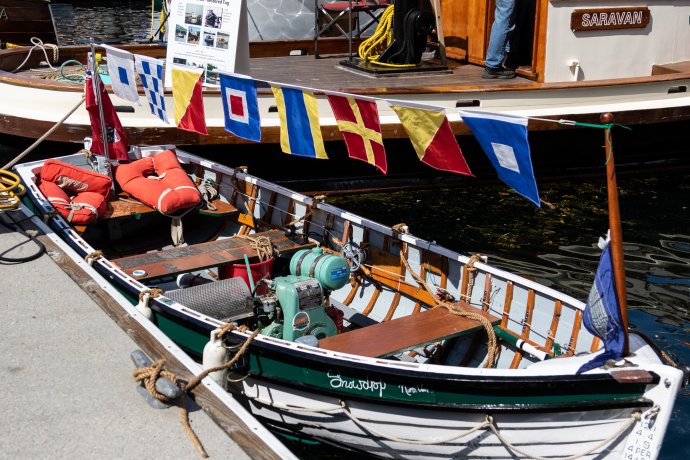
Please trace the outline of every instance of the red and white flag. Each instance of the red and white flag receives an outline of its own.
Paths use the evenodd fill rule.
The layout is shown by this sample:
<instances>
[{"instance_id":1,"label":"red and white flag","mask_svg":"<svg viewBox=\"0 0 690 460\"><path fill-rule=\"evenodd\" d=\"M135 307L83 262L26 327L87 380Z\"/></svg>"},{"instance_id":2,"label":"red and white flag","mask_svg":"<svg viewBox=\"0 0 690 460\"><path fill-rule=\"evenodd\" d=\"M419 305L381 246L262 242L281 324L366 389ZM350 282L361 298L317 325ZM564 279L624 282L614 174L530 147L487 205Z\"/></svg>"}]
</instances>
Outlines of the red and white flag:
<instances>
[{"instance_id":1,"label":"red and white flag","mask_svg":"<svg viewBox=\"0 0 690 460\"><path fill-rule=\"evenodd\" d=\"M113 160L129 160L128 153L128 142L123 128L102 81L98 77L98 93L100 97L103 114L103 118L106 131L105 136L107 140L108 157ZM92 131L92 140L91 151L96 154L105 155L101 121L96 93L95 83L92 76L88 74L85 85L86 107L89 115Z\"/></svg>"},{"instance_id":2,"label":"red and white flag","mask_svg":"<svg viewBox=\"0 0 690 460\"><path fill-rule=\"evenodd\" d=\"M176 123L178 128L189 131L196 132L203 135L208 135L205 119L202 90L202 82L203 70L173 67L172 72L172 86L174 105L174 114Z\"/></svg>"},{"instance_id":3,"label":"red and white flag","mask_svg":"<svg viewBox=\"0 0 690 460\"><path fill-rule=\"evenodd\" d=\"M378 112L375 101L359 99L349 95L326 94L347 147L349 157L364 161L377 167L385 175L387 171L386 153L384 149Z\"/></svg>"}]
</instances>

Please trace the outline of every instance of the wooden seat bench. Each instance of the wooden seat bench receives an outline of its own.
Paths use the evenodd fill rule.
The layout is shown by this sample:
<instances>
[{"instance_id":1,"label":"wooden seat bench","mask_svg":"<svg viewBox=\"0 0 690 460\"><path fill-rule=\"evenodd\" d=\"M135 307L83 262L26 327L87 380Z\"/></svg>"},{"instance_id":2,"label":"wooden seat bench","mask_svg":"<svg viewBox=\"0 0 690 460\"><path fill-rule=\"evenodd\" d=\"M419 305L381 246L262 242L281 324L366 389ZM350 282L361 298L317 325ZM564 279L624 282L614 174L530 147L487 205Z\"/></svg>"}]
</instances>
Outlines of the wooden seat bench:
<instances>
[{"instance_id":1,"label":"wooden seat bench","mask_svg":"<svg viewBox=\"0 0 690 460\"><path fill-rule=\"evenodd\" d=\"M444 307L435 307L418 313L368 326L323 339L319 341L319 348L369 357L388 357L409 349L415 348L475 331L484 328L479 322L454 314ZM469 311L482 314L494 325L500 323L500 318L488 314L463 302L463 307Z\"/></svg>"},{"instance_id":2,"label":"wooden seat bench","mask_svg":"<svg viewBox=\"0 0 690 460\"><path fill-rule=\"evenodd\" d=\"M137 216L158 211L147 205L132 197L127 192L121 192L116 195L109 197L106 210L103 215L98 218L101 220L116 219L131 216ZM215 210L207 209L202 209L196 212L200 214L208 215L227 216L235 214L239 211L232 205L217 198L210 203L216 208ZM86 225L73 226L77 232L84 233L88 226Z\"/></svg>"},{"instance_id":3,"label":"wooden seat bench","mask_svg":"<svg viewBox=\"0 0 690 460\"><path fill-rule=\"evenodd\" d=\"M130 256L112 260L117 265L127 274L138 280L144 280L183 273L230 264L243 263L245 254L252 260L256 261L257 253L251 246L251 241L243 238L227 238L203 243L173 248L155 252ZM271 230L250 235L254 238L264 235L270 239L275 251L281 254L288 254L302 249L315 247L315 243L311 242L301 243L287 236L283 230ZM133 275L136 270L142 273L137 276Z\"/></svg>"}]
</instances>

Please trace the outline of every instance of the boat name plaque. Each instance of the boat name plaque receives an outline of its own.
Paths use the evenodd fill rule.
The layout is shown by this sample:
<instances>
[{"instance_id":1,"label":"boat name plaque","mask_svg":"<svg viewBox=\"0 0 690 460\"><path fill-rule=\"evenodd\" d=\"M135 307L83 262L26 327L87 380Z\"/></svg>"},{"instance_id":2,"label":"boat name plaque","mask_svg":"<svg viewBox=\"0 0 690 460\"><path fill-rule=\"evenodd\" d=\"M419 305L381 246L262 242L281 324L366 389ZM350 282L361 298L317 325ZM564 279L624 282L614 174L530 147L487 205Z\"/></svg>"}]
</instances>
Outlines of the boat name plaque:
<instances>
[{"instance_id":1,"label":"boat name plaque","mask_svg":"<svg viewBox=\"0 0 690 460\"><path fill-rule=\"evenodd\" d=\"M581 31L621 29L640 28L645 28L649 24L650 16L650 10L646 7L624 7L621 8L575 9L571 15L571 28L572 32Z\"/></svg>"}]
</instances>

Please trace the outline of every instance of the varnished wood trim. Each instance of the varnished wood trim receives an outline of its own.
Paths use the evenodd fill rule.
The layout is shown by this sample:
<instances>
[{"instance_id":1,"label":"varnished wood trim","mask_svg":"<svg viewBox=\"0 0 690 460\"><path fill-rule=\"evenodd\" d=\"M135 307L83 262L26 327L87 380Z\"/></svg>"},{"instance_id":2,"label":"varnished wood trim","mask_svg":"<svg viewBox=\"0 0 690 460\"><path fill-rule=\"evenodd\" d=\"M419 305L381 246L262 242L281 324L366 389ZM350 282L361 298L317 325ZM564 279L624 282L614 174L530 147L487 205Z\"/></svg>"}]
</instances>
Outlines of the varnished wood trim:
<instances>
[{"instance_id":1,"label":"varnished wood trim","mask_svg":"<svg viewBox=\"0 0 690 460\"><path fill-rule=\"evenodd\" d=\"M501 327L507 328L509 317L513 296L513 284L511 281L507 281L506 286L506 293L504 301L504 305L501 322Z\"/></svg>"},{"instance_id":2,"label":"varnished wood trim","mask_svg":"<svg viewBox=\"0 0 690 460\"><path fill-rule=\"evenodd\" d=\"M556 300L554 306L554 311L548 337L547 338L544 348L548 350L551 350L555 341L555 338L559 323L562 309L562 303L560 300Z\"/></svg>"},{"instance_id":3,"label":"varnished wood trim","mask_svg":"<svg viewBox=\"0 0 690 460\"><path fill-rule=\"evenodd\" d=\"M583 314L581 310L577 309L575 312L575 317L571 334L571 337L569 343L569 348L565 355L569 356L573 356L576 348L579 334L582 324L582 318Z\"/></svg>"}]
</instances>

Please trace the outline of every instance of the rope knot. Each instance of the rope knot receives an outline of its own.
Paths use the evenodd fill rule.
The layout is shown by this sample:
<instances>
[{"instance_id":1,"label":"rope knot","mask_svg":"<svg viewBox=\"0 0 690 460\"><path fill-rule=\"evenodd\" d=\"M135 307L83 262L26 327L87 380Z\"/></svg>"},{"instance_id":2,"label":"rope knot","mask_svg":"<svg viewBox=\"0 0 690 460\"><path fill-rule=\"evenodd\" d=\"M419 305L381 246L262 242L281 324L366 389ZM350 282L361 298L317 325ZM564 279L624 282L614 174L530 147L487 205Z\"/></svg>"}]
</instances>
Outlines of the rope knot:
<instances>
[{"instance_id":1,"label":"rope knot","mask_svg":"<svg viewBox=\"0 0 690 460\"><path fill-rule=\"evenodd\" d=\"M142 301L145 295L149 295L150 298L156 298L164 294L163 290L159 288L153 288L149 289L145 289L139 292L139 301Z\"/></svg>"}]
</instances>

